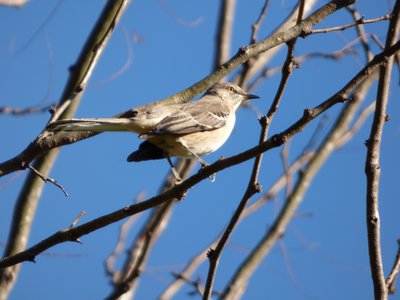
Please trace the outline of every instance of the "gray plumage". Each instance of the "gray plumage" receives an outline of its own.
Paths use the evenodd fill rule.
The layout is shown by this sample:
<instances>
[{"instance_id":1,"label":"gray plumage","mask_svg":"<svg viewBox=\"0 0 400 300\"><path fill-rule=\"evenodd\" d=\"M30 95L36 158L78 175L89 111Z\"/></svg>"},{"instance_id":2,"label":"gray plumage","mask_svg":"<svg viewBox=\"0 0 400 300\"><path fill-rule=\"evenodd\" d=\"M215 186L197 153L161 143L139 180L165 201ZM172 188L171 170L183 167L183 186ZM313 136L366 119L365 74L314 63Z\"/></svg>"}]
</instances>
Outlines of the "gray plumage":
<instances>
[{"instance_id":1,"label":"gray plumage","mask_svg":"<svg viewBox=\"0 0 400 300\"><path fill-rule=\"evenodd\" d=\"M128 157L128 161L139 161L173 156L197 158L202 164L206 164L200 157L216 150L225 143L232 131L235 123L235 112L242 102L249 99L258 98L257 96L247 93L237 85L230 83L218 83L212 87L197 101L181 104L152 106L130 110L119 115L115 118L87 119L73 119L56 121L48 125L48 131L94 131L98 132L107 131L130 131L138 133L140 138L146 140L140 145L138 150L134 152Z\"/></svg>"}]
</instances>

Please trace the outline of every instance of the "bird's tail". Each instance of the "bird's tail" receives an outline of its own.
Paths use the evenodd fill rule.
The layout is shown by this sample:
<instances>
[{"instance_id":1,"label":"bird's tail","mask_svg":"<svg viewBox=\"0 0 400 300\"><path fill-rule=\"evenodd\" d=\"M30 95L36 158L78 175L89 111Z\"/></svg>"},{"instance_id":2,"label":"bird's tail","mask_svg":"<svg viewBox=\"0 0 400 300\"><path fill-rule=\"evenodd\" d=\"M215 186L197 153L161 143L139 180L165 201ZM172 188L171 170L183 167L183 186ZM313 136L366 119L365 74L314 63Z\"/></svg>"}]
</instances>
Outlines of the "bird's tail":
<instances>
[{"instance_id":1,"label":"bird's tail","mask_svg":"<svg viewBox=\"0 0 400 300\"><path fill-rule=\"evenodd\" d=\"M148 160L162 159L166 157L163 150L159 148L155 145L147 141L144 141L139 145L139 149L129 155L127 159L128 162L136 162Z\"/></svg>"},{"instance_id":2,"label":"bird's tail","mask_svg":"<svg viewBox=\"0 0 400 300\"><path fill-rule=\"evenodd\" d=\"M136 131L132 128L132 120L125 118L91 118L87 119L70 119L60 120L53 122L48 125L47 130L52 131L91 131L95 132L114 131Z\"/></svg>"}]
</instances>

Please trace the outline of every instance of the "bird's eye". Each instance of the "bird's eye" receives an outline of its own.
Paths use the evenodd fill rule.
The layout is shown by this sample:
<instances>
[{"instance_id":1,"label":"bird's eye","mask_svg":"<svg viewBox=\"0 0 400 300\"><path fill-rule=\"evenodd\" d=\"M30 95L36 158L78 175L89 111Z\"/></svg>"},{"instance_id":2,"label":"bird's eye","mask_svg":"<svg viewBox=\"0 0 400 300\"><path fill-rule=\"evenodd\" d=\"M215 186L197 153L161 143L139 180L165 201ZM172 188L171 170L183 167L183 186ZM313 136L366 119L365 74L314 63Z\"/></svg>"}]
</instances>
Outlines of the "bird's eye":
<instances>
[{"instance_id":1,"label":"bird's eye","mask_svg":"<svg viewBox=\"0 0 400 300\"><path fill-rule=\"evenodd\" d=\"M233 92L235 90L234 87L230 86L228 86L227 89L228 91Z\"/></svg>"}]
</instances>

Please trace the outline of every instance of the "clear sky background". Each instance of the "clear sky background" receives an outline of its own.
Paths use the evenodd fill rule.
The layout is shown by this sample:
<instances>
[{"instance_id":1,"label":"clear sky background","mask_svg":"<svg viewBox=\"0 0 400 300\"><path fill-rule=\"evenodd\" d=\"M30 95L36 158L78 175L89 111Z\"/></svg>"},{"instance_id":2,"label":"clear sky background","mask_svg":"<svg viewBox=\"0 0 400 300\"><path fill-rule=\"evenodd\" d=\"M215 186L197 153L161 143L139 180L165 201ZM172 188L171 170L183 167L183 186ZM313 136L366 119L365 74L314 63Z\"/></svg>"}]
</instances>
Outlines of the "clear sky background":
<instances>
[{"instance_id":1,"label":"clear sky background","mask_svg":"<svg viewBox=\"0 0 400 300\"><path fill-rule=\"evenodd\" d=\"M244 299L373 299L373 291L369 268L365 215L365 141L370 133L371 117L354 139L332 155L319 172L284 237L271 251L252 278ZM220 1L134 0L113 35L91 79L76 117L108 117L132 107L160 99L188 87L210 73L213 64L215 31ZM83 44L104 6L104 1L63 1L33 0L21 9L0 7L0 106L21 107L50 105L59 99L68 76L68 68L75 62ZM168 164L164 160L130 164L126 162L127 155L137 148L140 141L133 133L106 133L63 148L50 175L70 193L68 199L55 185L47 184L38 208L29 243L33 245L70 224L83 209L89 213L81 219L81 223L131 204L139 193L144 192L147 198L156 194L168 171ZM205 180L190 190L186 198L176 205L167 229L155 245L137 291L137 299L155 299L172 279L171 271L179 271L191 257L206 246L226 225L244 192L253 165L250 161L218 173L215 183ZM23 263L20 276L9 299L103 299L110 291L109 279L105 275L103 261L113 251L121 222L82 237L83 244L69 243L58 245L36 258L37 263ZM282 131L300 117L304 109L318 104L336 92L357 73L364 63L364 56L358 43L353 48L359 55L349 55L336 62L318 58L307 61L291 77L279 111L271 127L271 134ZM398 70L394 68L394 80L388 107L390 122L386 122L382 145L381 209L383 262L386 276L390 270L397 250L396 240L400 238L398 154L400 150ZM215 289L222 289L232 273L272 223L284 201L284 193L280 193L278 197L237 228L222 256L217 273ZM19 117L0 114L0 160L4 161L18 154L40 133L49 118L47 112ZM240 109L233 135L221 149L204 159L209 162L238 153L256 145L260 133L256 113L249 109ZM25 170L0 178L0 249L4 250L14 204L26 175ZM263 0L237 0L232 55L249 41L250 29L264 4ZM333 52L341 49L356 37L354 28L347 31L311 36L298 41L295 54L300 55L314 51ZM279 148L265 155L259 180L265 191L283 172ZM296 1L272 1L259 36L265 38L292 9ZM279 74L266 81L254 91L262 99L252 102L261 113L266 113L276 91L280 78ZM368 0L356 3L367 19L379 17L391 11L388 2ZM292 162L304 147L317 126L319 118L291 141L289 158ZM351 22L350 15L343 10L323 21L319 27L336 26ZM366 30L375 33L384 42L388 22L365 26ZM325 114L328 121L324 133L330 128L341 105ZM148 214L141 215L128 238L128 246ZM206 261L193 278L206 278L208 265ZM185 287L175 299L187 299L192 287ZM281 65L285 52L273 59L271 67ZM364 107L375 99L376 86L369 95ZM397 293L391 299L400 299ZM317 8L326 2L319 1ZM373 52L380 50L374 45Z\"/></svg>"}]
</instances>

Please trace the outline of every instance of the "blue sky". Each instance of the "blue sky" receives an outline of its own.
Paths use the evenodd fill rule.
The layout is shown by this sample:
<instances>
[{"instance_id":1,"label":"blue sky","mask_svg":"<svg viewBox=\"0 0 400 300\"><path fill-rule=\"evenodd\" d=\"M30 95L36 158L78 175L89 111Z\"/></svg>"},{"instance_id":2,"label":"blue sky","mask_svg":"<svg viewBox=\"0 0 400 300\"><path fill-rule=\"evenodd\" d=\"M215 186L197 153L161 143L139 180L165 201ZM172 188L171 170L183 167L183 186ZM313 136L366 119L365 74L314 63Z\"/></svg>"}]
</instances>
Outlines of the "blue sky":
<instances>
[{"instance_id":1,"label":"blue sky","mask_svg":"<svg viewBox=\"0 0 400 300\"><path fill-rule=\"evenodd\" d=\"M364 299L372 299L373 293L369 270L365 217L365 179L364 169L366 150L364 142L369 136L370 118L355 138L331 156L315 178L285 236L272 250L255 273L243 299ZM200 80L211 72L214 52L214 40L218 11L218 1L137 1L132 2L109 43L89 83L76 117L108 117L132 107L160 99L177 92ZM72 1L32 1L20 9L0 7L0 75L1 89L0 106L21 107L52 104L60 97L68 75L68 69L75 61L103 6L105 1L84 1L78 5ZM168 170L167 161L153 161L136 164L126 164L126 156L137 148L140 141L133 133L106 133L63 148L50 175L66 188L70 196L66 198L55 186L47 184L39 204L29 243L33 244L69 225L80 211L89 211L79 222L85 222L130 204L141 191L150 197L156 194ZM204 181L192 188L185 199L176 205L167 228L155 245L137 291L137 299L155 299L172 279L171 271L179 271L192 256L202 249L224 228L245 190L252 167L251 161L218 173L216 182ZM109 280L105 275L103 261L111 252L117 240L120 222L81 238L84 244L69 243L58 245L36 259L37 264L23 263L19 279L9 299L102 299L110 292ZM355 75L363 64L362 48L356 45L359 56L347 56L336 62L316 58L303 63L291 77L279 110L271 127L271 134L282 131L299 118L305 108L314 106L331 96ZM382 146L381 208L383 262L387 276L396 253L400 226L399 212L398 155L400 149L398 71L395 67L388 109L391 120L385 124ZM222 289L232 273L272 223L284 200L283 192L278 197L239 225L222 255L214 288ZM0 114L0 160L5 161L22 151L41 131L49 118L48 112L20 117ZM205 158L208 163L243 151L258 143L259 129L256 112L242 108L238 113L236 127L230 139L221 149ZM0 244L2 250L6 242L14 204L27 172L22 171L0 178ZM343 48L356 37L354 29L342 32L314 35L298 41L295 54L300 55L314 51L332 52ZM231 54L249 41L250 27L257 17L264 2L238 0ZM279 148L265 154L259 180L265 191L283 172ZM272 1L259 36L266 37L292 9L296 1ZM268 79L253 92L262 98L253 102L259 112L266 113L276 91L280 78L279 74ZM289 158L292 162L302 150L317 126L319 118L291 141ZM389 4L371 0L359 2L357 6L367 19L378 17L389 12ZM351 22L348 12L339 12L325 20L319 27L335 26ZM366 30L376 34L384 42L387 22L365 26ZM141 214L128 237L128 246L148 214ZM329 129L342 105L338 105L327 113L328 124L323 133ZM208 263L204 263L194 277L206 278ZM282 64L285 53L280 53L270 64L276 66ZM366 106L377 96L375 86L362 106ZM187 286L175 299L187 299L187 293L193 289ZM377 53L379 48L374 44L373 51ZM326 3L319 0L317 7ZM392 299L400 299L397 293Z\"/></svg>"}]
</instances>

